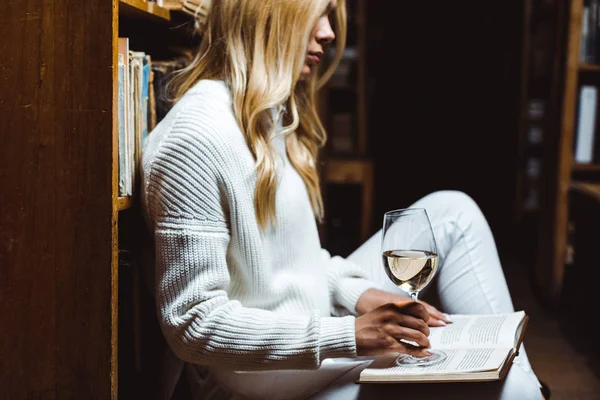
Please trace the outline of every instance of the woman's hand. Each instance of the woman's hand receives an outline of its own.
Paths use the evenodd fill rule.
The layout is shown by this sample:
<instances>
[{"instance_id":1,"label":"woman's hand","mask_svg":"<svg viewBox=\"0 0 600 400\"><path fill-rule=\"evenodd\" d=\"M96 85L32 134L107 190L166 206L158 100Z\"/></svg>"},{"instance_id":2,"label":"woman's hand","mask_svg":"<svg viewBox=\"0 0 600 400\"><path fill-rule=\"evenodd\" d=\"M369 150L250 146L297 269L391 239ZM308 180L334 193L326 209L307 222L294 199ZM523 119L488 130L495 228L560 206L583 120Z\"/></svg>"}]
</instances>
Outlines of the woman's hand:
<instances>
[{"instance_id":1,"label":"woman's hand","mask_svg":"<svg viewBox=\"0 0 600 400\"><path fill-rule=\"evenodd\" d=\"M420 357L428 355L427 348L431 345L428 338L429 328L426 322L430 317L424 305L411 301L402 302L389 303L376 308L355 319L355 328L357 355L362 356L377 355L392 352L397 352ZM400 340L415 342L415 346Z\"/></svg>"},{"instance_id":2,"label":"woman's hand","mask_svg":"<svg viewBox=\"0 0 600 400\"><path fill-rule=\"evenodd\" d=\"M362 315L382 305L389 303L393 303L411 301L409 297L398 294L383 291L376 289L368 289L359 299L356 306L356 310L359 315ZM449 323L451 323L451 321L447 315L443 313L433 306L421 300L417 301L422 304L428 312L429 316L427 323L430 326L444 326Z\"/></svg>"}]
</instances>

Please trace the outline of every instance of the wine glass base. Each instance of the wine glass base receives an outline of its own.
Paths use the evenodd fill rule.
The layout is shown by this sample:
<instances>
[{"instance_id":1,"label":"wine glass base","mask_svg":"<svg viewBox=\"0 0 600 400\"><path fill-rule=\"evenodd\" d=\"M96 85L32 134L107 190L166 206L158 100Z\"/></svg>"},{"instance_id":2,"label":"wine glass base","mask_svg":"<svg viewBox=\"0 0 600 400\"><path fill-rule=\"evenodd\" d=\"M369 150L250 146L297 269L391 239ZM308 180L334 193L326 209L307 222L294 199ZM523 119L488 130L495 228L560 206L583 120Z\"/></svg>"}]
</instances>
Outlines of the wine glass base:
<instances>
[{"instance_id":1,"label":"wine glass base","mask_svg":"<svg viewBox=\"0 0 600 400\"><path fill-rule=\"evenodd\" d=\"M447 357L446 353L438 350L429 350L432 354L428 356L422 357L417 357L406 354L400 354L397 358L395 363L399 366L419 366L424 367L432 365L438 364L444 361Z\"/></svg>"}]
</instances>

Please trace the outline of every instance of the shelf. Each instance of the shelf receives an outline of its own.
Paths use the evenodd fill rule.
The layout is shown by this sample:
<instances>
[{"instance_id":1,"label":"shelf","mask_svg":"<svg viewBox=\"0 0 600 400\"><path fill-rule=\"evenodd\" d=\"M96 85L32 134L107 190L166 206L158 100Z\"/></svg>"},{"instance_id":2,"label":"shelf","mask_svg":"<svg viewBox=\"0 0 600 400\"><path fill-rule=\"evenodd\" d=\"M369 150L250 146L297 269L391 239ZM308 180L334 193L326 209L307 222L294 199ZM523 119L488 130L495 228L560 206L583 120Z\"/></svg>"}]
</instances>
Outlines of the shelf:
<instances>
[{"instance_id":1,"label":"shelf","mask_svg":"<svg viewBox=\"0 0 600 400\"><path fill-rule=\"evenodd\" d=\"M141 0L119 0L120 13L122 12L127 15L136 16L155 18L159 18L163 20L170 21L171 19L171 15L169 10L162 7L157 6L156 4Z\"/></svg>"},{"instance_id":2,"label":"shelf","mask_svg":"<svg viewBox=\"0 0 600 400\"><path fill-rule=\"evenodd\" d=\"M586 164L575 163L574 165L573 163L572 170L575 171L596 171L600 172L600 164L596 164L592 163Z\"/></svg>"},{"instance_id":3,"label":"shelf","mask_svg":"<svg viewBox=\"0 0 600 400\"><path fill-rule=\"evenodd\" d=\"M574 190L578 191L591 197L599 201L600 201L600 183L590 182L586 182L572 181L570 187Z\"/></svg>"},{"instance_id":4,"label":"shelf","mask_svg":"<svg viewBox=\"0 0 600 400\"><path fill-rule=\"evenodd\" d=\"M134 205L135 201L135 197L119 197L117 201L117 209L118 211L122 211L130 208Z\"/></svg>"},{"instance_id":5,"label":"shelf","mask_svg":"<svg viewBox=\"0 0 600 400\"><path fill-rule=\"evenodd\" d=\"M327 183L348 184L364 184L365 181L370 182L372 178L372 170L373 168L371 160L355 159L328 159L325 164L325 180Z\"/></svg>"},{"instance_id":6,"label":"shelf","mask_svg":"<svg viewBox=\"0 0 600 400\"><path fill-rule=\"evenodd\" d=\"M578 68L581 71L589 71L600 72L600 65L594 64L580 64Z\"/></svg>"}]
</instances>

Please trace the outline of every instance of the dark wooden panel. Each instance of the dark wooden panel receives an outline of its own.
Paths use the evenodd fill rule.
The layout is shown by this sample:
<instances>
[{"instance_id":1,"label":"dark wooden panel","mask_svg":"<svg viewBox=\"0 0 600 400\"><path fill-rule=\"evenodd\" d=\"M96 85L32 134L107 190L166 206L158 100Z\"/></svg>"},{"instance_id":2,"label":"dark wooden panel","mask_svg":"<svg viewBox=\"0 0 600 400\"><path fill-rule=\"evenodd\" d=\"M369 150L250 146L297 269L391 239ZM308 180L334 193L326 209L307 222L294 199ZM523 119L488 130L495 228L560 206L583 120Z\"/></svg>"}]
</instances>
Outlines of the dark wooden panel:
<instances>
[{"instance_id":1,"label":"dark wooden panel","mask_svg":"<svg viewBox=\"0 0 600 400\"><path fill-rule=\"evenodd\" d=\"M112 70L113 4L112 0L60 0L52 2L41 0L4 0L0 6L0 120L3 143L0 147L0 315L0 362L2 397L11 399L40 398L111 398L111 386L112 328L111 322L112 200L111 184L112 142Z\"/></svg>"}]
</instances>

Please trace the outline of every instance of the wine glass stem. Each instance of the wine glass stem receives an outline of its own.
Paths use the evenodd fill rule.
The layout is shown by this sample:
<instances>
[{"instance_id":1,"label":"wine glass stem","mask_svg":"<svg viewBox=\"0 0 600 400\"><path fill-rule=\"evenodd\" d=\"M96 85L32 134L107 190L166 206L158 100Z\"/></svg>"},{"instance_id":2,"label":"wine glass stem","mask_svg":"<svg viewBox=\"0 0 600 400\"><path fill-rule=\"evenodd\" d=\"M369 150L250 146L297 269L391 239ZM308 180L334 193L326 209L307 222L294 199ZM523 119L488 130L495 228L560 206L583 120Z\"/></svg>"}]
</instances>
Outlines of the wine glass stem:
<instances>
[{"instance_id":1,"label":"wine glass stem","mask_svg":"<svg viewBox=\"0 0 600 400\"><path fill-rule=\"evenodd\" d=\"M410 292L410 296L412 300L412 301L416 302L418 301L417 298L417 292L412 292L411 294Z\"/></svg>"}]
</instances>

